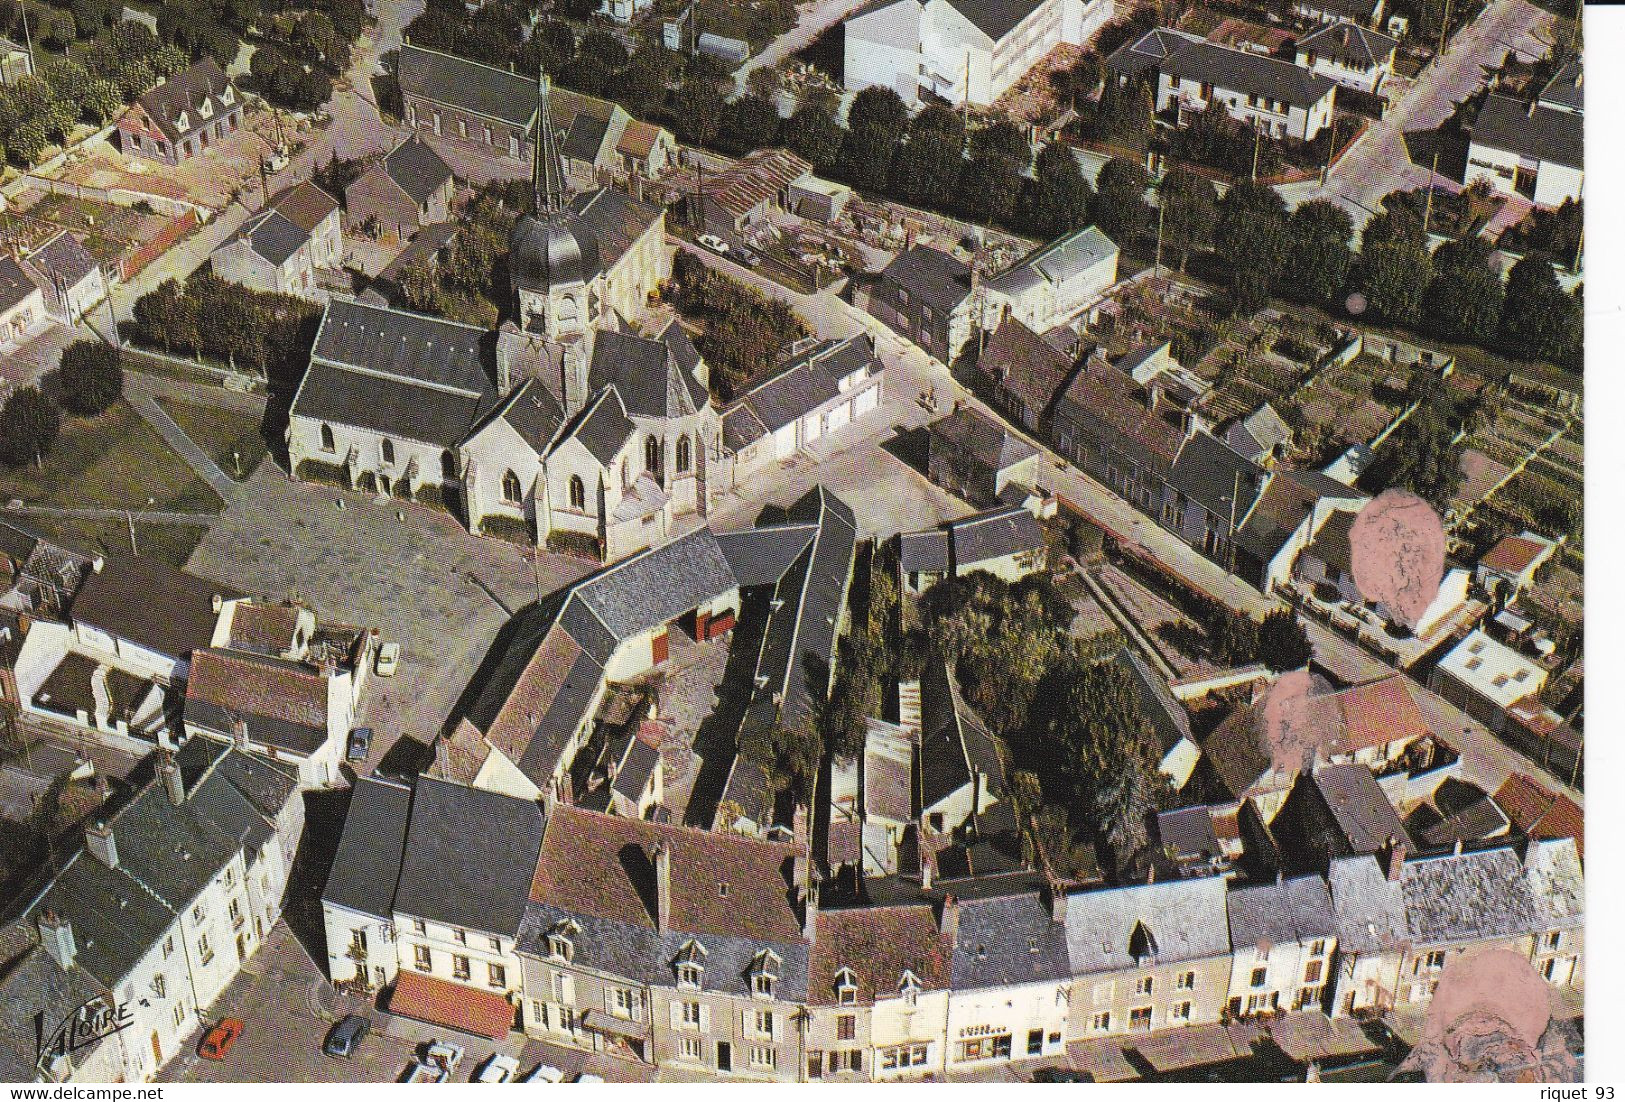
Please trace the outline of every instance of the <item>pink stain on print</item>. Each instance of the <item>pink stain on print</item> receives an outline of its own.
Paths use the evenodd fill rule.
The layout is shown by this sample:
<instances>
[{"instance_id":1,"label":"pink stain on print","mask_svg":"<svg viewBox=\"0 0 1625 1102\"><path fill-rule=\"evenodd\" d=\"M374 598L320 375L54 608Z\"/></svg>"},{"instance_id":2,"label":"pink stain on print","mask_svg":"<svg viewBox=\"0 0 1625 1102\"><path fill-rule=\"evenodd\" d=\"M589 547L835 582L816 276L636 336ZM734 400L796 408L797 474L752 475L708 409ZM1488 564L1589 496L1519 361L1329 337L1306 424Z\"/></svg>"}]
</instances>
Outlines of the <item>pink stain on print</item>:
<instances>
[{"instance_id":1,"label":"pink stain on print","mask_svg":"<svg viewBox=\"0 0 1625 1102\"><path fill-rule=\"evenodd\" d=\"M1578 1081L1578 1070L1567 1025L1553 1022L1551 1011L1552 990L1523 955L1502 948L1452 958L1447 964L1429 1006L1421 1040L1397 1071L1420 1071L1429 1082L1481 1083L1486 1082L1550 1083Z\"/></svg>"},{"instance_id":2,"label":"pink stain on print","mask_svg":"<svg viewBox=\"0 0 1625 1102\"><path fill-rule=\"evenodd\" d=\"M1328 711L1335 713L1335 707L1328 709L1330 686L1324 679L1303 669L1282 674L1267 691L1259 717L1261 745L1269 755L1274 769L1295 772L1313 762L1315 751L1321 746L1336 741L1340 733L1338 725Z\"/></svg>"},{"instance_id":3,"label":"pink stain on print","mask_svg":"<svg viewBox=\"0 0 1625 1102\"><path fill-rule=\"evenodd\" d=\"M1355 519L1349 535L1352 570L1357 587L1365 601L1381 604L1398 620L1413 629L1437 595L1443 577L1446 540L1443 525L1433 507L1410 491L1389 489L1365 505Z\"/></svg>"}]
</instances>

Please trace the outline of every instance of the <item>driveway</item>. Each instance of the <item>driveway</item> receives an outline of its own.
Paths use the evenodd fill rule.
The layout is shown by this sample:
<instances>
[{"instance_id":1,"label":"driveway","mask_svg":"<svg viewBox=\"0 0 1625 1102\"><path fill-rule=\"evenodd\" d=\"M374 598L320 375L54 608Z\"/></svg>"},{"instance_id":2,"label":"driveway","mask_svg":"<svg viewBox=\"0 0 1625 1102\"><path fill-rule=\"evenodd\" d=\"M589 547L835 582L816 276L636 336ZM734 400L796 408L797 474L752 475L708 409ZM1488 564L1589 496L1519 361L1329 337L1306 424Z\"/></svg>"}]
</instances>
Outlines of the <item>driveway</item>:
<instances>
[{"instance_id":1,"label":"driveway","mask_svg":"<svg viewBox=\"0 0 1625 1102\"><path fill-rule=\"evenodd\" d=\"M749 73L760 67L770 68L806 47L826 30L846 17L863 4L866 0L816 0L799 11L796 25L766 46L760 53L750 59L735 72L736 87L740 92L745 89Z\"/></svg>"}]
</instances>

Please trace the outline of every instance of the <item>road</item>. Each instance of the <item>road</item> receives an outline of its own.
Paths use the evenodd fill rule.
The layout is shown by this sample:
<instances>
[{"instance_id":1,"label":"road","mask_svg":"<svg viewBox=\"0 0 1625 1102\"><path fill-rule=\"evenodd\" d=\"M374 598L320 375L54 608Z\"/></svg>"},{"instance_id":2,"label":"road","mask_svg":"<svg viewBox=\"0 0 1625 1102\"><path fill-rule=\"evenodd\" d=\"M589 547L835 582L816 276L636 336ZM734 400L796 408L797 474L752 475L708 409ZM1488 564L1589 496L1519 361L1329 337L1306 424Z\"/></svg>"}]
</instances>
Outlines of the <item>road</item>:
<instances>
[{"instance_id":1,"label":"road","mask_svg":"<svg viewBox=\"0 0 1625 1102\"><path fill-rule=\"evenodd\" d=\"M1444 53L1425 69L1382 121L1374 123L1332 171L1324 187L1316 182L1283 186L1277 189L1291 208L1309 199L1329 198L1349 211L1357 228L1364 225L1383 197L1395 190L1428 186L1429 168L1411 163L1404 134L1434 130L1451 117L1457 105L1484 84L1487 72L1499 67L1515 47L1525 59L1543 55L1551 42L1542 36L1552 23L1552 15L1526 0L1495 0L1481 16L1457 35Z\"/></svg>"},{"instance_id":2,"label":"road","mask_svg":"<svg viewBox=\"0 0 1625 1102\"><path fill-rule=\"evenodd\" d=\"M815 0L815 2L801 11L794 27L770 43L757 55L751 58L735 72L736 87L740 92L745 90L749 74L758 68L775 66L781 61L805 48L827 29L843 19L867 0Z\"/></svg>"}]
</instances>

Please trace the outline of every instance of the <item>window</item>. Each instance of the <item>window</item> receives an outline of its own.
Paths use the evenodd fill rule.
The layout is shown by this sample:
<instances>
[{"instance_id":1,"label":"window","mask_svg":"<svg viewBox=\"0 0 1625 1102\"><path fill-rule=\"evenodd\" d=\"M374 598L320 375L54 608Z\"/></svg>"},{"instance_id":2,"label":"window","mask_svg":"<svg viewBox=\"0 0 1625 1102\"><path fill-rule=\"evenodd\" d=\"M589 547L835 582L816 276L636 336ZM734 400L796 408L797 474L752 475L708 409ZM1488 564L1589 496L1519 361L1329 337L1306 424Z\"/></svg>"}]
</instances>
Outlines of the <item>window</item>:
<instances>
[{"instance_id":1,"label":"window","mask_svg":"<svg viewBox=\"0 0 1625 1102\"><path fill-rule=\"evenodd\" d=\"M645 469L650 472L658 473L661 469L661 443L658 438L651 436L646 439L645 446Z\"/></svg>"},{"instance_id":2,"label":"window","mask_svg":"<svg viewBox=\"0 0 1625 1102\"><path fill-rule=\"evenodd\" d=\"M761 1036L772 1036L774 1028L774 1015L772 1011L756 1011L754 1015L754 1027L755 1033Z\"/></svg>"},{"instance_id":3,"label":"window","mask_svg":"<svg viewBox=\"0 0 1625 1102\"><path fill-rule=\"evenodd\" d=\"M701 1005L696 1001L684 1001L680 1003L681 1009L681 1022L684 1027L696 1029L701 1028Z\"/></svg>"},{"instance_id":4,"label":"window","mask_svg":"<svg viewBox=\"0 0 1625 1102\"><path fill-rule=\"evenodd\" d=\"M1149 976L1145 976L1136 981L1133 993L1137 996L1148 996L1153 993L1154 983L1153 977Z\"/></svg>"},{"instance_id":5,"label":"window","mask_svg":"<svg viewBox=\"0 0 1625 1102\"><path fill-rule=\"evenodd\" d=\"M151 986L155 995L160 999L166 997L166 980L162 973L154 976L151 982Z\"/></svg>"},{"instance_id":6,"label":"window","mask_svg":"<svg viewBox=\"0 0 1625 1102\"><path fill-rule=\"evenodd\" d=\"M835 985L838 1003L842 1005L855 1005L857 998L857 989L854 975L849 969L843 968L837 972L835 979Z\"/></svg>"},{"instance_id":7,"label":"window","mask_svg":"<svg viewBox=\"0 0 1625 1102\"><path fill-rule=\"evenodd\" d=\"M506 984L506 969L504 965L493 963L488 963L488 985L492 987L505 988Z\"/></svg>"},{"instance_id":8,"label":"window","mask_svg":"<svg viewBox=\"0 0 1625 1102\"><path fill-rule=\"evenodd\" d=\"M384 438L381 443L381 452L382 460L385 465L392 465L396 462L395 450L392 439Z\"/></svg>"},{"instance_id":9,"label":"window","mask_svg":"<svg viewBox=\"0 0 1625 1102\"><path fill-rule=\"evenodd\" d=\"M1265 986L1267 979L1267 968L1253 968L1251 975L1250 986L1256 988Z\"/></svg>"},{"instance_id":10,"label":"window","mask_svg":"<svg viewBox=\"0 0 1625 1102\"><path fill-rule=\"evenodd\" d=\"M776 1069L776 1052L771 1046L750 1046L748 1054L749 1063L752 1067L764 1069Z\"/></svg>"},{"instance_id":11,"label":"window","mask_svg":"<svg viewBox=\"0 0 1625 1102\"><path fill-rule=\"evenodd\" d=\"M1196 979L1196 973L1193 971L1188 971L1177 975L1175 983L1175 989L1183 991L1194 990Z\"/></svg>"},{"instance_id":12,"label":"window","mask_svg":"<svg viewBox=\"0 0 1625 1102\"><path fill-rule=\"evenodd\" d=\"M1309 984L1317 983L1321 980L1323 962L1319 959L1310 961L1306 967L1304 975L1304 983Z\"/></svg>"},{"instance_id":13,"label":"window","mask_svg":"<svg viewBox=\"0 0 1625 1102\"><path fill-rule=\"evenodd\" d=\"M584 511L586 504L586 494L584 480L579 476L572 476L569 481L569 503L571 508L580 511Z\"/></svg>"},{"instance_id":14,"label":"window","mask_svg":"<svg viewBox=\"0 0 1625 1102\"><path fill-rule=\"evenodd\" d=\"M917 1006L918 996L921 989L917 979L912 972L905 971L900 985L899 990L907 1006L911 1008Z\"/></svg>"},{"instance_id":15,"label":"window","mask_svg":"<svg viewBox=\"0 0 1625 1102\"><path fill-rule=\"evenodd\" d=\"M691 458L692 446L688 437L684 436L677 440L675 460L676 470L679 474L688 472L691 465Z\"/></svg>"},{"instance_id":16,"label":"window","mask_svg":"<svg viewBox=\"0 0 1625 1102\"><path fill-rule=\"evenodd\" d=\"M682 963L677 966L678 983L680 987L691 988L698 988L701 984L701 979L703 970L699 965L688 963Z\"/></svg>"},{"instance_id":17,"label":"window","mask_svg":"<svg viewBox=\"0 0 1625 1102\"><path fill-rule=\"evenodd\" d=\"M1426 967L1430 970L1439 970L1443 968L1445 964L1446 955L1444 951L1441 950L1437 951L1430 951L1426 957Z\"/></svg>"},{"instance_id":18,"label":"window","mask_svg":"<svg viewBox=\"0 0 1625 1102\"><path fill-rule=\"evenodd\" d=\"M173 953L174 945L174 939L172 934L166 937L164 944L163 953L166 960Z\"/></svg>"},{"instance_id":19,"label":"window","mask_svg":"<svg viewBox=\"0 0 1625 1102\"><path fill-rule=\"evenodd\" d=\"M207 934L203 934L199 936L197 943L197 949L201 964L206 966L213 961L213 952L210 946Z\"/></svg>"},{"instance_id":20,"label":"window","mask_svg":"<svg viewBox=\"0 0 1625 1102\"><path fill-rule=\"evenodd\" d=\"M855 1039L855 1030L856 1016L851 1014L843 1014L837 1016L837 1040L844 1041L851 1041Z\"/></svg>"},{"instance_id":21,"label":"window","mask_svg":"<svg viewBox=\"0 0 1625 1102\"><path fill-rule=\"evenodd\" d=\"M466 981L471 978L471 965L468 957L460 955L454 955L452 959L453 963L453 978Z\"/></svg>"},{"instance_id":22,"label":"window","mask_svg":"<svg viewBox=\"0 0 1625 1102\"><path fill-rule=\"evenodd\" d=\"M1152 1023L1152 1007L1131 1008L1129 1026L1130 1030L1149 1030Z\"/></svg>"},{"instance_id":23,"label":"window","mask_svg":"<svg viewBox=\"0 0 1625 1102\"><path fill-rule=\"evenodd\" d=\"M455 479L457 475L457 463L455 453L448 449L443 452L441 460L442 479L447 480Z\"/></svg>"},{"instance_id":24,"label":"window","mask_svg":"<svg viewBox=\"0 0 1625 1102\"><path fill-rule=\"evenodd\" d=\"M452 935L455 942L461 945L467 945L467 940L466 931L460 928L453 928Z\"/></svg>"},{"instance_id":25,"label":"window","mask_svg":"<svg viewBox=\"0 0 1625 1102\"><path fill-rule=\"evenodd\" d=\"M531 1000L532 1019L545 1029L548 1024L548 1013L546 1005L539 1000Z\"/></svg>"},{"instance_id":26,"label":"window","mask_svg":"<svg viewBox=\"0 0 1625 1102\"><path fill-rule=\"evenodd\" d=\"M1326 948L1326 942L1318 939L1312 943L1310 950L1310 955L1316 957L1324 955Z\"/></svg>"},{"instance_id":27,"label":"window","mask_svg":"<svg viewBox=\"0 0 1625 1102\"><path fill-rule=\"evenodd\" d=\"M764 974L758 974L753 977L752 991L756 997L772 998L774 993L774 977Z\"/></svg>"},{"instance_id":28,"label":"window","mask_svg":"<svg viewBox=\"0 0 1625 1102\"><path fill-rule=\"evenodd\" d=\"M415 949L415 967L420 971L427 972L432 969L432 955L430 950L427 946L417 945Z\"/></svg>"},{"instance_id":29,"label":"window","mask_svg":"<svg viewBox=\"0 0 1625 1102\"><path fill-rule=\"evenodd\" d=\"M174 1024L178 1028L182 1026L184 1022L186 1011L184 1004L177 1004L174 1010L173 1015Z\"/></svg>"},{"instance_id":30,"label":"window","mask_svg":"<svg viewBox=\"0 0 1625 1102\"><path fill-rule=\"evenodd\" d=\"M700 1062L703 1058L701 1039L696 1037L679 1037L677 1055L679 1059L694 1062Z\"/></svg>"},{"instance_id":31,"label":"window","mask_svg":"<svg viewBox=\"0 0 1625 1102\"><path fill-rule=\"evenodd\" d=\"M896 1070L924 1066L929 1060L929 1045L924 1043L899 1046L883 1050L880 1054L881 1065L884 1070Z\"/></svg>"},{"instance_id":32,"label":"window","mask_svg":"<svg viewBox=\"0 0 1625 1102\"><path fill-rule=\"evenodd\" d=\"M412 924L413 932L418 935L426 935L426 924L424 920L418 919L413 919Z\"/></svg>"},{"instance_id":33,"label":"window","mask_svg":"<svg viewBox=\"0 0 1625 1102\"><path fill-rule=\"evenodd\" d=\"M501 480L501 496L504 503L510 505L516 505L520 503L523 491L521 481L515 472L508 470L504 474Z\"/></svg>"},{"instance_id":34,"label":"window","mask_svg":"<svg viewBox=\"0 0 1625 1102\"><path fill-rule=\"evenodd\" d=\"M561 932L551 932L547 938L549 953L555 959L568 962L572 958L573 944L568 936Z\"/></svg>"},{"instance_id":35,"label":"window","mask_svg":"<svg viewBox=\"0 0 1625 1102\"><path fill-rule=\"evenodd\" d=\"M1092 1021L1091 1026L1092 1030L1096 1032L1106 1032L1110 1030L1111 1026L1111 1013L1107 1011L1095 1014Z\"/></svg>"},{"instance_id":36,"label":"window","mask_svg":"<svg viewBox=\"0 0 1625 1102\"><path fill-rule=\"evenodd\" d=\"M492 937L488 939L488 946L491 951L496 952L501 952L501 943L499 938Z\"/></svg>"},{"instance_id":37,"label":"window","mask_svg":"<svg viewBox=\"0 0 1625 1102\"><path fill-rule=\"evenodd\" d=\"M192 913L192 918L195 923L201 923L206 920L207 914L206 909L200 904L194 906Z\"/></svg>"},{"instance_id":38,"label":"window","mask_svg":"<svg viewBox=\"0 0 1625 1102\"><path fill-rule=\"evenodd\" d=\"M1543 948L1547 951L1552 951L1556 950L1560 947L1562 934L1560 930L1545 934L1543 941Z\"/></svg>"},{"instance_id":39,"label":"window","mask_svg":"<svg viewBox=\"0 0 1625 1102\"><path fill-rule=\"evenodd\" d=\"M240 900L234 897L230 900L228 908L228 915L234 928L240 927L243 921L241 910Z\"/></svg>"},{"instance_id":40,"label":"window","mask_svg":"<svg viewBox=\"0 0 1625 1102\"><path fill-rule=\"evenodd\" d=\"M1030 1029L1027 1041L1027 1055L1040 1055L1043 1049L1044 1033L1043 1029Z\"/></svg>"},{"instance_id":41,"label":"window","mask_svg":"<svg viewBox=\"0 0 1625 1102\"><path fill-rule=\"evenodd\" d=\"M1184 1001L1170 1006L1168 1013L1169 1023L1184 1023L1190 1021L1192 1009L1192 1002Z\"/></svg>"},{"instance_id":42,"label":"window","mask_svg":"<svg viewBox=\"0 0 1625 1102\"><path fill-rule=\"evenodd\" d=\"M1266 945L1259 945L1255 952L1256 958L1260 961L1268 962L1269 958L1269 947Z\"/></svg>"}]
</instances>

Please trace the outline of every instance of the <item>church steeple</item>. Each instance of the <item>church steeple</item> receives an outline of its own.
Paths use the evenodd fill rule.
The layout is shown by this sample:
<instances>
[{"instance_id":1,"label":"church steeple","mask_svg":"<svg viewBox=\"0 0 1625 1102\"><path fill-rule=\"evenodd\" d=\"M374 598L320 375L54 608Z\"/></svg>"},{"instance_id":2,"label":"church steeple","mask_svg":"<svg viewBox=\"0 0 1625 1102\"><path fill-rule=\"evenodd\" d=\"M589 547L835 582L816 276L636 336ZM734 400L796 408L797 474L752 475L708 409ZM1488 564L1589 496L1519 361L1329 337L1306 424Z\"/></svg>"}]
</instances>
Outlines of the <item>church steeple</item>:
<instances>
[{"instance_id":1,"label":"church steeple","mask_svg":"<svg viewBox=\"0 0 1625 1102\"><path fill-rule=\"evenodd\" d=\"M566 193L563 163L558 146L556 132L551 121L551 81L545 69L539 69L539 100L536 121L536 132L533 138L533 210L537 217L556 215L564 210Z\"/></svg>"}]
</instances>

